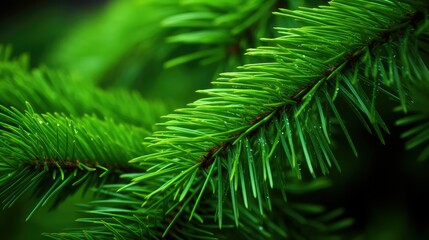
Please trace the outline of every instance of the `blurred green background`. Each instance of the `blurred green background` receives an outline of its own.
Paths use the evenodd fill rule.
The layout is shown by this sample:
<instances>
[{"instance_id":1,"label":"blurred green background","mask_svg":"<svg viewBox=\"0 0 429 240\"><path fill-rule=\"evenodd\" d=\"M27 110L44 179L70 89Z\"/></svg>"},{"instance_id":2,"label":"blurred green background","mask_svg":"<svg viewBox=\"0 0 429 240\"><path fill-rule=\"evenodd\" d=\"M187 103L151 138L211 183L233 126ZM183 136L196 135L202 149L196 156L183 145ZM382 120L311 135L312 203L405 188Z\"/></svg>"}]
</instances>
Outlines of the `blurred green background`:
<instances>
[{"instance_id":1,"label":"blurred green background","mask_svg":"<svg viewBox=\"0 0 429 240\"><path fill-rule=\"evenodd\" d=\"M185 11L190 9L174 7L177 0L154 1L150 0L108 1L104 0L54 1L27 1L3 3L0 9L0 43L12 44L15 54L30 53L32 66L46 65L67 71L78 77L89 81L93 81L103 88L127 88L139 91L145 98L166 101L171 110L183 106L199 97L196 90L210 87L210 81L215 79L217 73L233 69L241 63L251 61L242 57L244 47L256 47L245 45L233 54L216 56L213 61L191 61L178 66L166 67L166 62L202 48L201 44L187 44L168 41L168 37L177 32L174 28L165 27L161 21L179 11ZM344 207L347 215L355 218L355 225L347 231L348 239L400 240L405 239L429 239L429 162L415 162L417 152L406 152L400 134L405 129L394 126L394 121L401 115L392 113L395 104L387 99L379 101L380 112L384 115L392 133L386 137L386 146L382 145L376 136L369 135L357 120L352 117L346 119L355 138L360 155L356 159L347 146L341 145L346 141L337 136L337 151L342 168L342 173L333 171L330 177L334 183L331 188L308 195L302 201L324 203L330 208ZM0 212L0 222L2 230L1 239L45 239L40 236L40 232L53 232L78 225L74 220L79 216L74 205L90 200L91 196L78 193L62 204L54 212L45 207L28 222L23 222L34 203L28 195L28 201L23 201L11 208ZM279 1L279 7L313 6L326 3L326 1L302 1ZM260 30L269 35L273 32L268 28ZM225 45L215 45L221 49ZM279 21L275 24L287 24Z\"/></svg>"}]
</instances>

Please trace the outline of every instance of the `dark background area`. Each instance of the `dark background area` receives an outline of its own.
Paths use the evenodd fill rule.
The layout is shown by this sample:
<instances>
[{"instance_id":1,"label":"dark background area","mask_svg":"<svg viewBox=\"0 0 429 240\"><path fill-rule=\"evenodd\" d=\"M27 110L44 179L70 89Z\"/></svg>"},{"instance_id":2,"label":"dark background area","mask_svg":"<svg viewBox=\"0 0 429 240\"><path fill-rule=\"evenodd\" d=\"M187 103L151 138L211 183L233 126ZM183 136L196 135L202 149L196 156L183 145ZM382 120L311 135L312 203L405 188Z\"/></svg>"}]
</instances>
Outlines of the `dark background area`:
<instances>
[{"instance_id":1,"label":"dark background area","mask_svg":"<svg viewBox=\"0 0 429 240\"><path fill-rule=\"evenodd\" d=\"M396 105L390 101L384 100L379 103L380 111L385 118L391 133L385 135L386 145L381 144L380 140L374 135L370 135L353 116L346 120L350 127L351 135L355 137L359 154L357 158L353 156L346 140L338 136L336 149L342 172L333 171L330 177L334 185L329 189L306 196L304 201L325 203L329 208L345 207L346 215L355 218L355 225L348 231L358 239L396 240L407 239L429 239L429 180L429 162L416 162L417 151L404 151L405 141L399 135L405 130L393 124L400 114L392 114L392 110ZM15 53L30 52L33 65L43 60L46 50L84 16L101 7L108 1L103 0L35 1L3 1L0 5L0 42L13 44ZM72 222L76 217L74 203L83 199L78 194L61 205L57 212L40 212L27 223L23 222L30 208L27 201L22 202L11 209L0 212L0 224L2 228L2 239L36 239L33 234L42 231L55 231L65 227L72 227ZM45 216L50 216L48 221Z\"/></svg>"}]
</instances>

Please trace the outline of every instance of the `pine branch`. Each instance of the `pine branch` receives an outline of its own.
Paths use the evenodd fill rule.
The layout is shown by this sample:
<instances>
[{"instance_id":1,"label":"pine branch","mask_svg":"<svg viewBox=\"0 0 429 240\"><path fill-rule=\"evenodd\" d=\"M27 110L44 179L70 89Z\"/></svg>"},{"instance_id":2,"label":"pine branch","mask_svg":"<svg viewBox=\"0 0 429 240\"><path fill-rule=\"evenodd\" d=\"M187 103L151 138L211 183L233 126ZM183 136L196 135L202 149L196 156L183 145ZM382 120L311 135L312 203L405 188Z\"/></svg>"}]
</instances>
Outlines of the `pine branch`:
<instances>
[{"instance_id":1,"label":"pine branch","mask_svg":"<svg viewBox=\"0 0 429 240\"><path fill-rule=\"evenodd\" d=\"M11 47L0 47L0 91L2 95L1 105L0 136L1 141L0 160L0 171L3 175L0 179L0 196L3 200L4 207L10 207L27 193L32 193L40 199L27 219L31 217L39 207L47 204L50 200L55 199L53 207L82 187L97 187L107 182L118 181L120 173L142 171L137 165L130 165L127 161L147 151L140 142L152 132L153 126L161 114L166 111L163 104L145 101L136 93L124 91L104 91L89 83L43 67L30 70L27 56L23 55L15 59L11 58ZM60 112L53 114L38 114L34 112ZM13 106L12 110L7 109L4 105Z\"/></svg>"},{"instance_id":2,"label":"pine branch","mask_svg":"<svg viewBox=\"0 0 429 240\"><path fill-rule=\"evenodd\" d=\"M150 139L157 152L137 158L132 161L148 169L146 173L135 177L129 186L159 178L168 179L145 196L146 204L152 208L160 207L164 201L150 201L158 195L172 196L165 201L177 200L191 206L190 219L197 216L197 209L209 185L218 186L212 190L217 196L218 205L216 219L222 223L223 199L222 188L231 185L231 201L249 207L248 202L254 199L259 207L259 212L262 216L270 201L263 201L263 193L285 185L285 169L292 169L297 176L301 177L300 165L303 161L314 177L316 167L326 174L332 166L339 166L331 149L331 122L336 121L346 137L353 151L357 154L351 137L336 105L336 98L341 97L369 131L374 131L383 142L382 130L389 131L375 108L378 91L384 92L401 101L403 110L407 108L407 85L421 79L428 71L420 57L415 44L427 20L424 12L427 6L424 2L378 1L360 1L349 2L338 0L328 6L312 9L303 8L297 11L281 10L280 15L291 16L306 23L305 27L292 29L278 28L280 37L264 40L272 45L250 50L248 54L273 59L273 62L263 62L243 66L241 71L224 74L214 83L216 87L202 92L210 95L167 117L169 121L163 123L167 130L156 132ZM379 85L391 87L396 93L391 93ZM239 209L234 208L234 217L237 222Z\"/></svg>"},{"instance_id":3,"label":"pine branch","mask_svg":"<svg viewBox=\"0 0 429 240\"><path fill-rule=\"evenodd\" d=\"M27 193L33 193L40 199L27 219L31 217L38 208L48 203L50 199L55 199L53 207L82 187L97 187L107 182L118 181L119 175L125 172L143 171L136 165L130 165L127 161L147 151L140 142L152 132L154 122L167 110L163 104L146 101L137 93L125 91L104 91L89 83L43 67L30 70L27 56L23 55L15 59L11 58L11 47L0 47L0 90L2 94L0 120L0 137L1 141L0 158L0 196L3 200L4 207L10 207ZM13 106L11 111L5 105ZM57 112L56 113L39 114L35 113Z\"/></svg>"},{"instance_id":4,"label":"pine branch","mask_svg":"<svg viewBox=\"0 0 429 240\"><path fill-rule=\"evenodd\" d=\"M79 185L95 187L106 182L118 181L119 175L125 172L132 172L143 171L136 165L129 165L128 160L147 151L140 142L150 134L143 129L118 123L110 119L101 120L95 117L85 116L81 118L70 118L60 114L36 114L30 104L27 103L28 110L24 113L14 109L10 110L1 106L0 121L1 128L0 133L1 146L0 151L0 171L3 175L0 179L0 195L5 208L10 207L26 193L34 193L40 200L27 218L31 217L38 208L44 205L50 200L55 199L55 205L77 190Z\"/></svg>"}]
</instances>

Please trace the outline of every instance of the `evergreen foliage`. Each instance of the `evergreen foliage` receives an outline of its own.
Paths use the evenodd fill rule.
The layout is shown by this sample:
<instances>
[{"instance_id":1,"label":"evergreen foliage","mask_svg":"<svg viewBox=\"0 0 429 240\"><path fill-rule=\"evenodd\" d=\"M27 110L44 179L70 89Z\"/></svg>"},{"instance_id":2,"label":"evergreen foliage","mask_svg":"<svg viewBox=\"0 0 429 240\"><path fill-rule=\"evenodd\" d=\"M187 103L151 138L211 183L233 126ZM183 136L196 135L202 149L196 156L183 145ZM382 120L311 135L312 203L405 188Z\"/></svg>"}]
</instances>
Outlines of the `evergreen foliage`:
<instances>
[{"instance_id":1,"label":"evergreen foliage","mask_svg":"<svg viewBox=\"0 0 429 240\"><path fill-rule=\"evenodd\" d=\"M336 138L340 132L356 157L360 150L344 116L353 113L367 131L385 143L383 135L390 132L377 106L380 97L398 102L397 111L404 115L397 121L398 125L413 125L401 135L410 139L406 148L423 147L418 159L422 161L429 157L429 112L426 106L429 94L428 46L429 34L428 2L421 0L378 0L332 1L326 6L289 9L292 5L279 1L248 0L222 1L184 0L159 3L153 1L112 4L123 11L138 6L151 17L137 22L139 15L132 15L121 26L131 26L154 23L131 39L102 65L96 66L90 75L92 82L43 67L31 69L26 56L11 59L10 48L0 47L0 90L3 96L0 102L0 197L5 209L30 192L39 200L27 219L51 200L56 205L83 186L85 192L92 191L99 194L96 200L80 206L84 213L78 221L85 223L84 228L43 234L54 239L230 239L343 239L343 230L353 224L353 220L344 215L341 209L327 209L320 204L303 201L298 197L327 187L331 184L325 177L332 171L341 171L341 159L335 154ZM124 53L146 39L145 51L158 45L161 38L172 44L159 54L166 67L183 66L197 60L203 65L216 63L223 72L212 82L213 88L197 91L205 96L167 115L168 105L142 98L138 92L100 88L110 84L101 76ZM144 57L142 71L149 69L151 53ZM114 80L112 85L130 86L120 73L120 80ZM109 19L111 15L105 14L100 22L94 21L86 30ZM189 44L194 47L191 52L173 47ZM149 14L165 5L166 11L151 15Z\"/></svg>"}]
</instances>

